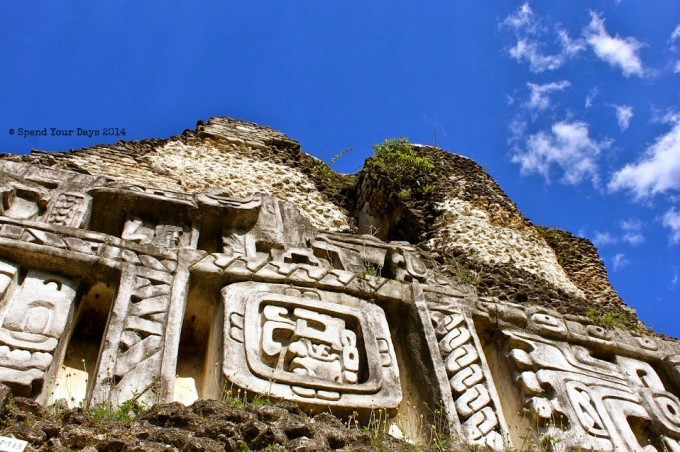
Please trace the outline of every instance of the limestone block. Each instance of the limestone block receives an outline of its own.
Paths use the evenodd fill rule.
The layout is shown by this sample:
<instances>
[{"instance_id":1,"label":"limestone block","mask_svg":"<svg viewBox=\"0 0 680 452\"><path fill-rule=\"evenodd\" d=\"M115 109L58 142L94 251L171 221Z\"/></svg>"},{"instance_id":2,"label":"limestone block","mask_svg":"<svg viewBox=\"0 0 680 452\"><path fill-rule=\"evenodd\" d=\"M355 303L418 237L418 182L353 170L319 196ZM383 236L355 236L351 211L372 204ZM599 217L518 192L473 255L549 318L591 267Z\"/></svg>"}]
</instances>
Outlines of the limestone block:
<instances>
[{"instance_id":1,"label":"limestone block","mask_svg":"<svg viewBox=\"0 0 680 452\"><path fill-rule=\"evenodd\" d=\"M39 184L10 176L2 175L0 179L0 214L12 218L34 220L44 213L46 207L49 201L49 191Z\"/></svg>"},{"instance_id":2,"label":"limestone block","mask_svg":"<svg viewBox=\"0 0 680 452\"><path fill-rule=\"evenodd\" d=\"M64 331L68 317L71 311L76 292L77 284L70 279L44 272L29 270L21 286L11 301L11 306L4 319L0 331L0 341L12 347L30 350L51 352L55 349L58 341Z\"/></svg>"},{"instance_id":3,"label":"limestone block","mask_svg":"<svg viewBox=\"0 0 680 452\"><path fill-rule=\"evenodd\" d=\"M401 400L401 391L396 358L384 312L379 307L348 295L274 284L246 282L229 285L221 291L225 305L224 356L223 370L226 388L241 388L253 393L266 394L297 402L308 409L328 407L349 413L355 410L364 415L377 408L395 409Z\"/></svg>"}]
</instances>

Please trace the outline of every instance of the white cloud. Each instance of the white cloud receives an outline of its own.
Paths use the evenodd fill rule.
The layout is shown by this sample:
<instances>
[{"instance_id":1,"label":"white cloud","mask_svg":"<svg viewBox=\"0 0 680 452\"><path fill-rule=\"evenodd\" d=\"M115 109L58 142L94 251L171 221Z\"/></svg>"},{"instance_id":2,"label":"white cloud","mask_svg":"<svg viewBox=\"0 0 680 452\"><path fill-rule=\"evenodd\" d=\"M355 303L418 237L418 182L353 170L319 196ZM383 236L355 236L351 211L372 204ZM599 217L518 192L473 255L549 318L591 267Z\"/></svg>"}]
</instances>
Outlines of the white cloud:
<instances>
[{"instance_id":1,"label":"white cloud","mask_svg":"<svg viewBox=\"0 0 680 452\"><path fill-rule=\"evenodd\" d=\"M616 114L619 127L621 131L625 131L629 127L630 121L634 115L632 106L622 105L613 105L616 111Z\"/></svg>"},{"instance_id":2,"label":"white cloud","mask_svg":"<svg viewBox=\"0 0 680 452\"><path fill-rule=\"evenodd\" d=\"M627 266L630 262L626 257L624 253L617 253L613 258L613 269L616 271L621 269Z\"/></svg>"},{"instance_id":3,"label":"white cloud","mask_svg":"<svg viewBox=\"0 0 680 452\"><path fill-rule=\"evenodd\" d=\"M627 189L633 192L636 199L642 199L657 194L680 189L680 115L674 115L667 119L673 123L672 129L667 133L659 137L645 152L640 161L626 165L612 176L608 186L611 191L617 191Z\"/></svg>"},{"instance_id":4,"label":"white cloud","mask_svg":"<svg viewBox=\"0 0 680 452\"><path fill-rule=\"evenodd\" d=\"M508 50L509 55L520 63L527 62L531 72L538 73L556 69L562 66L568 57L573 57L586 47L581 39L572 39L567 32L558 26L555 30L557 36L554 40L559 42L561 46L560 51L551 53L544 50L546 46L541 40L548 32L549 28L543 26L532 10L529 4L525 2L501 22L502 27L513 31L516 41Z\"/></svg>"},{"instance_id":5,"label":"white cloud","mask_svg":"<svg viewBox=\"0 0 680 452\"><path fill-rule=\"evenodd\" d=\"M528 2L526 2L519 7L516 11L504 19L503 24L508 27L518 30L523 29L533 32L536 28L536 20L533 12Z\"/></svg>"},{"instance_id":6,"label":"white cloud","mask_svg":"<svg viewBox=\"0 0 680 452\"><path fill-rule=\"evenodd\" d=\"M549 93L556 91L561 91L572 85L569 81L563 80L564 81L541 84L527 83L527 85L531 91L530 97L529 101L525 104L528 108L535 110L544 110L550 106L550 102Z\"/></svg>"},{"instance_id":7,"label":"white cloud","mask_svg":"<svg viewBox=\"0 0 680 452\"><path fill-rule=\"evenodd\" d=\"M680 73L680 61L677 61L675 65L674 72L675 73Z\"/></svg>"},{"instance_id":8,"label":"white cloud","mask_svg":"<svg viewBox=\"0 0 680 452\"><path fill-rule=\"evenodd\" d=\"M608 232L602 232L596 231L592 240L593 244L599 248L604 246L611 245L618 243L618 239Z\"/></svg>"},{"instance_id":9,"label":"white cloud","mask_svg":"<svg viewBox=\"0 0 680 452\"><path fill-rule=\"evenodd\" d=\"M633 246L638 245L645 242L645 238L641 231L642 231L643 224L639 219L631 218L633 219L623 220L618 224L623 232L621 235L613 234L607 231L603 232L595 231L591 241L599 248L604 246L613 245L623 242Z\"/></svg>"},{"instance_id":10,"label":"white cloud","mask_svg":"<svg viewBox=\"0 0 680 452\"><path fill-rule=\"evenodd\" d=\"M680 38L680 22L676 27L672 33L670 38L671 42L675 41L675 40Z\"/></svg>"},{"instance_id":11,"label":"white cloud","mask_svg":"<svg viewBox=\"0 0 680 452\"><path fill-rule=\"evenodd\" d=\"M642 222L636 219L630 219L628 220L623 220L620 224L621 228L624 232L622 239L629 244L634 246L645 242L645 237L641 232L642 226Z\"/></svg>"},{"instance_id":12,"label":"white cloud","mask_svg":"<svg viewBox=\"0 0 680 452\"><path fill-rule=\"evenodd\" d=\"M676 244L680 243L680 212L676 211L674 207L673 207L665 213L662 219L662 223L664 227L670 229L670 233L669 240L672 244Z\"/></svg>"},{"instance_id":13,"label":"white cloud","mask_svg":"<svg viewBox=\"0 0 680 452\"><path fill-rule=\"evenodd\" d=\"M585 108L591 108L593 104L593 102L595 98L599 93L599 89L597 87L593 87L589 92L586 98L585 103Z\"/></svg>"},{"instance_id":14,"label":"white cloud","mask_svg":"<svg viewBox=\"0 0 680 452\"><path fill-rule=\"evenodd\" d=\"M636 39L632 37L623 38L618 36L613 37L606 31L602 17L597 13L591 11L591 21L584 31L584 35L588 43L592 48L596 56L606 62L615 67L619 67L622 71L623 75L627 77L631 75L644 76L644 71L643 64L637 52L643 45Z\"/></svg>"},{"instance_id":15,"label":"white cloud","mask_svg":"<svg viewBox=\"0 0 680 452\"><path fill-rule=\"evenodd\" d=\"M512 158L513 162L520 164L520 170L522 174L538 173L544 176L546 180L550 180L549 174L551 168L554 164L563 170L562 182L569 184L577 184L588 178L596 187L599 183L597 160L600 153L610 145L610 141L597 142L590 137L587 123L581 122L559 122L553 125L550 132L543 131L529 136L526 140L524 149L517 148Z\"/></svg>"},{"instance_id":16,"label":"white cloud","mask_svg":"<svg viewBox=\"0 0 680 452\"><path fill-rule=\"evenodd\" d=\"M558 26L556 29L558 36L560 42L562 46L562 50L564 55L571 57L575 56L582 51L585 50L585 45L582 39L572 39L569 35L567 31Z\"/></svg>"},{"instance_id":17,"label":"white cloud","mask_svg":"<svg viewBox=\"0 0 680 452\"><path fill-rule=\"evenodd\" d=\"M519 62L526 61L529 65L531 71L535 73L540 73L549 70L553 70L559 68L564 62L564 58L558 54L554 55L544 54L541 52L537 43L528 39L522 38L517 41L516 45L509 50L510 55Z\"/></svg>"}]
</instances>

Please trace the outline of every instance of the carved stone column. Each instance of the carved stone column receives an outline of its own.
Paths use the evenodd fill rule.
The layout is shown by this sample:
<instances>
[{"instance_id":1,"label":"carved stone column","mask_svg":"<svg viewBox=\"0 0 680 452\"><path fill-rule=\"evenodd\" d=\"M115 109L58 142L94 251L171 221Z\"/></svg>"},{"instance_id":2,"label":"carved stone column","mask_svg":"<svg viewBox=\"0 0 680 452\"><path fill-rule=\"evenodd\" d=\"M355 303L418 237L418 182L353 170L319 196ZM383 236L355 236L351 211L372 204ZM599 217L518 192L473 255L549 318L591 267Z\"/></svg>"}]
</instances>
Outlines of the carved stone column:
<instances>
[{"instance_id":1,"label":"carved stone column","mask_svg":"<svg viewBox=\"0 0 680 452\"><path fill-rule=\"evenodd\" d=\"M115 404L132 399L153 403L164 400L164 395L168 390L161 386L168 381L167 371L174 373L174 367L170 370L162 366L166 347L176 350L185 296L173 297L174 285L187 283L175 280L176 260L161 261L151 256L139 255L139 264L123 264L119 290L110 316L92 398L93 402L108 401ZM178 314L180 320L178 326L175 318Z\"/></svg>"}]
</instances>

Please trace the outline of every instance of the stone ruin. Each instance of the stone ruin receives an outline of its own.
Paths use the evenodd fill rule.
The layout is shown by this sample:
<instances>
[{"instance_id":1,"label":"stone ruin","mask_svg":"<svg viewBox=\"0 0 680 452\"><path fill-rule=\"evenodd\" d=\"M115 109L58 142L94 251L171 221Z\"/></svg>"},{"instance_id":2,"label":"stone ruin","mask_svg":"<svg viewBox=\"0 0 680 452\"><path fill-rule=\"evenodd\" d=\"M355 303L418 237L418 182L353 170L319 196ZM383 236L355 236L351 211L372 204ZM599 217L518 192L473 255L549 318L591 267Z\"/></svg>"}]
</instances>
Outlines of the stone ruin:
<instances>
[{"instance_id":1,"label":"stone ruin","mask_svg":"<svg viewBox=\"0 0 680 452\"><path fill-rule=\"evenodd\" d=\"M109 402L115 405L133 399L149 403L221 398L225 392L293 401L308 412L329 411L339 417L368 421L378 412L389 415L390 431L414 441L427 441L428 425L438 425L466 443L498 450L521 446L527 433L550 442L555 450L680 450L680 345L674 340L631 328L605 328L581 312L572 314L555 300L591 302L630 313L609 285L589 286L582 281L601 281L604 269L594 265L587 274L570 271L573 263L559 257L482 170L450 177L455 185L440 202L437 218L424 220L430 231L408 243L385 232L410 214L405 207L400 221L376 200L379 184L358 180L351 202L343 206L312 177L308 157L294 140L265 127L226 118L216 118L174 139L124 143L64 153L33 152L30 156L1 156L0 291L0 382L44 405L65 398L71 406ZM442 266L447 256L469 254L489 273L506 276L484 289L466 284ZM494 190L482 205L460 188L477 185ZM535 280L549 289L508 298ZM578 258L602 266L596 254ZM473 164L459 156L447 156L462 166Z\"/></svg>"}]
</instances>

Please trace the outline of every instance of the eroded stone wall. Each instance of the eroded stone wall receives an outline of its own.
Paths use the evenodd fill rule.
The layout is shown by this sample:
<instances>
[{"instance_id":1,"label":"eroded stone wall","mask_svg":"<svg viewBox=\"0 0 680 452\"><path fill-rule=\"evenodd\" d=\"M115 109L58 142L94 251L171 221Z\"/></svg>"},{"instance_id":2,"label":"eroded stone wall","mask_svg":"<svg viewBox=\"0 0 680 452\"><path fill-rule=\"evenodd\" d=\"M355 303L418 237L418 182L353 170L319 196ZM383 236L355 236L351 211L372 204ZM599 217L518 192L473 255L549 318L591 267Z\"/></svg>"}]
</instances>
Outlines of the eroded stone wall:
<instances>
[{"instance_id":1,"label":"eroded stone wall","mask_svg":"<svg viewBox=\"0 0 680 452\"><path fill-rule=\"evenodd\" d=\"M410 440L428 442L433 433L495 450L543 444L556 450L680 450L680 348L676 341L599 325L590 318L544 306L496 296L483 296L453 273L444 271L448 255L464 256L491 271L511 267L507 279L528 274L567 297L594 298L598 291L581 291L573 262L556 255L537 231L488 178L474 181L469 192L460 176L477 170L467 162L449 181L463 191L450 191L426 246L317 228L329 219L265 192L235 197L231 190L151 186L144 183L152 167L141 170L140 180L124 181L84 169L88 151L78 163L73 154L29 156L28 162L0 161L2 212L0 216L0 383L45 405L67 396L68 405L120 404L128 400L152 403L224 398L225 394L254 398L265 396L293 402L307 412L329 411L346 419L368 422L379 412L385 429ZM148 143L148 151L133 160L153 160L163 148L165 162L184 161L191 149L184 144ZM231 139L291 149L289 139L259 128L251 139L242 135ZM226 130L215 126L201 130L207 143ZM494 207L484 208L484 190L491 190ZM366 215L379 215L379 206L368 205ZM244 125L216 121L231 131ZM170 173L191 173L176 166ZM203 153L212 161L219 156Z\"/></svg>"},{"instance_id":2,"label":"eroded stone wall","mask_svg":"<svg viewBox=\"0 0 680 452\"><path fill-rule=\"evenodd\" d=\"M207 124L199 124L196 130L166 140L149 140L100 146L64 153L36 153L15 160L31 161L60 168L75 169L92 175L109 177L124 181L133 180L140 185L179 192L195 193L210 188L218 188L230 196L239 197L256 192L269 193L299 205L316 227L335 231L348 230L351 223L346 211L331 202L326 195L319 191L312 180L299 167L300 146L298 142L273 129L227 118L212 118Z\"/></svg>"}]
</instances>

